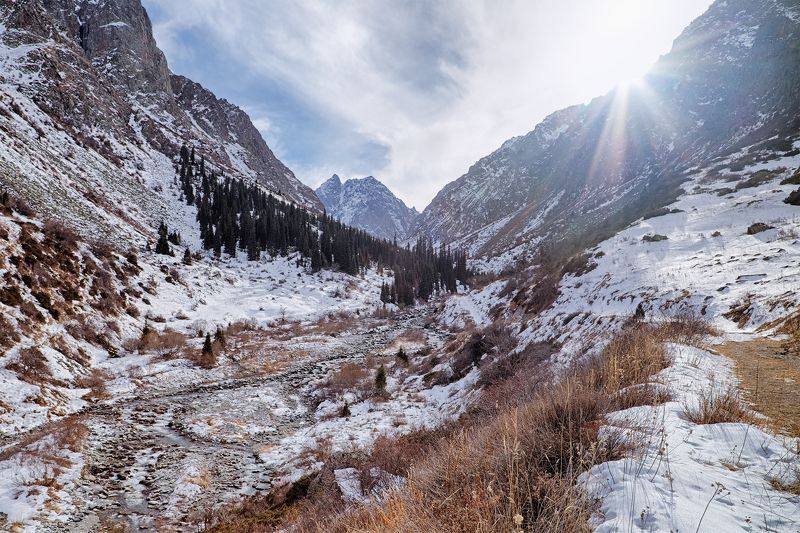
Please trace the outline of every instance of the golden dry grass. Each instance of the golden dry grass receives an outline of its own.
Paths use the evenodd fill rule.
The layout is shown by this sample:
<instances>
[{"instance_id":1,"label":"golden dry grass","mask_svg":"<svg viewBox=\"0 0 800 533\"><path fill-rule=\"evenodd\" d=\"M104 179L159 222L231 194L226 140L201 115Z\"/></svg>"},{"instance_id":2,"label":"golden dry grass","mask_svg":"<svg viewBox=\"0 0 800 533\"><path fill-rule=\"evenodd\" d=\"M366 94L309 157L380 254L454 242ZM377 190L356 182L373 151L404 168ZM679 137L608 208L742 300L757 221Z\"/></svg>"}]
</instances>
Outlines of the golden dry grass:
<instances>
[{"instance_id":1,"label":"golden dry grass","mask_svg":"<svg viewBox=\"0 0 800 533\"><path fill-rule=\"evenodd\" d=\"M767 338L760 338L742 342L731 342L715 347L719 352L735 361L737 374L743 397L755 410L768 417L767 424L774 430L795 437L800 437L800 356L786 352L785 342Z\"/></svg>"},{"instance_id":2,"label":"golden dry grass","mask_svg":"<svg viewBox=\"0 0 800 533\"><path fill-rule=\"evenodd\" d=\"M254 500L216 516L209 516L206 525L217 531L240 531L255 532L287 529L302 532L394 532L401 533L434 532L557 531L566 533L591 531L588 522L595 505L577 484L578 476L592 466L619 456L632 445L618 436L601 440L599 432L605 414L616 409L658 400L658 392L619 393L626 390L646 391L652 375L671 364L662 347L669 340L697 341L709 331L700 321L651 325L632 322L595 360L568 371L557 384L545 378L544 368L521 365L515 374L488 387L478 404L460 419L433 430L420 430L411 436L381 439L370 454L348 459L334 454L326 458L326 466L312 482L322 487L297 500L275 496ZM323 473L344 466L354 466L363 473L376 467L406 479L405 485L385 495L384 501L346 509L336 497L337 487ZM360 372L349 369L337 378L357 383Z\"/></svg>"}]
</instances>

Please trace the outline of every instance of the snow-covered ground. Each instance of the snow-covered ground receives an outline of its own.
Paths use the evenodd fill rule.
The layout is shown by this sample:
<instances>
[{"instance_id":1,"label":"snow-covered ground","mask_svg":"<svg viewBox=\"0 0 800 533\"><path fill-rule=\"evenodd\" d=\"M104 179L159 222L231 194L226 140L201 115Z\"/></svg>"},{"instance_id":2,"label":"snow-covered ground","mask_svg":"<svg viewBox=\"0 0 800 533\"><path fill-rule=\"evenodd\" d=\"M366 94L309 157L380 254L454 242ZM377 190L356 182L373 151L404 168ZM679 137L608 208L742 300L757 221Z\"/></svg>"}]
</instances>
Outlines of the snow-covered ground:
<instances>
[{"instance_id":1,"label":"snow-covered ground","mask_svg":"<svg viewBox=\"0 0 800 533\"><path fill-rule=\"evenodd\" d=\"M522 343L551 340L564 344L563 358L569 360L586 347L586 340L615 330L641 305L649 319L686 312L703 316L715 326L727 332L753 331L795 310L799 304L793 294L800 288L800 208L782 202L797 185L780 185L781 180L791 176L800 166L800 156L790 156L756 164L736 172L724 168L720 172L734 181L710 179L708 171L697 172L684 186L685 192L668 208L672 213L639 221L591 249L589 261L597 266L580 276L569 274L561 280L559 296L554 305L532 320L521 333ZM510 296L500 299L498 282L447 301L441 320L445 323L459 325L469 321L481 324L487 322L489 307L509 302ZM736 185L762 169L775 173L761 185L734 190ZM747 319L740 324L725 317L731 309L742 305L748 310ZM772 228L755 234L748 234L748 228L759 221ZM642 238L659 235L667 238L654 242Z\"/></svg>"},{"instance_id":2,"label":"snow-covered ground","mask_svg":"<svg viewBox=\"0 0 800 533\"><path fill-rule=\"evenodd\" d=\"M746 339L775 335L775 327L798 310L800 286L800 208L782 202L798 185L779 183L799 171L800 156L779 157L732 172L722 161L716 172L698 171L684 186L684 192L664 215L641 220L590 250L588 259L595 267L581 276L569 274L561 280L557 302L521 327L510 300L514 292L502 297L503 281L448 299L439 320L445 324L460 326L471 322L480 327L490 323L489 310L496 305L508 305L504 318L516 325L521 349L529 342L554 341L562 346L554 361L567 364L580 355L598 350L641 304L647 318L655 320L685 313L705 318L722 333L721 339ZM700 394L713 387L721 389L736 385L731 359L692 347L671 345L674 365L653 378L671 389L675 398L663 405L639 407L612 414L604 431L623 431L639 445L623 459L596 466L584 478L592 495L600 498L600 511L594 518L598 531L797 531L800 520L800 497L773 487L774 480L791 483L800 475L800 441L773 434L757 425L742 423L696 425L686 418L683 405L697 403ZM765 169L764 181L737 186ZM756 233L747 229L759 222L771 227ZM504 265L498 262L493 269L498 272Z\"/></svg>"},{"instance_id":3,"label":"snow-covered ground","mask_svg":"<svg viewBox=\"0 0 800 533\"><path fill-rule=\"evenodd\" d=\"M795 482L800 474L800 440L770 434L756 425L742 422L699 425L687 419L684 407L697 405L702 395L714 390L718 395L737 385L730 360L702 349L679 345L669 345L669 352L675 363L653 378L653 382L665 385L673 394L673 399L663 405L635 407L610 414L603 432L622 432L635 447L625 458L594 466L583 478L593 496L602 500L593 524L598 532L636 531L701 531L740 532L761 531L786 532L797 531L800 523L800 496L775 489L771 483L776 480L788 484Z\"/></svg>"}]
</instances>

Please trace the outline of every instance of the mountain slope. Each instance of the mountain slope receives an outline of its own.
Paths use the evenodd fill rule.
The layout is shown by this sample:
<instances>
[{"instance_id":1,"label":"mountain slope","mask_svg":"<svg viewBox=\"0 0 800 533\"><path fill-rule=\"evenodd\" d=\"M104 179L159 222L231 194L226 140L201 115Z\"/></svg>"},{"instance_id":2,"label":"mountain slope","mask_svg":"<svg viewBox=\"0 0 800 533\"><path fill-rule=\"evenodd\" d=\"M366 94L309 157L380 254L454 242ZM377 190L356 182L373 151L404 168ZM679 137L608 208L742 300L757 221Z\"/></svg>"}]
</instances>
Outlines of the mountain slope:
<instances>
[{"instance_id":1,"label":"mountain slope","mask_svg":"<svg viewBox=\"0 0 800 533\"><path fill-rule=\"evenodd\" d=\"M93 228L100 234L128 242L137 234L151 235L160 220L185 220L184 207L171 206L169 196L161 193L174 179L173 159L184 142L200 148L210 162L226 173L259 183L293 202L320 212L323 204L273 155L243 111L183 77L170 74L165 58L154 42L149 19L138 0L38 0L4 4L0 11L0 129L3 142L0 151L0 183L32 203L38 210L75 222L78 229Z\"/></svg>"},{"instance_id":2,"label":"mountain slope","mask_svg":"<svg viewBox=\"0 0 800 533\"><path fill-rule=\"evenodd\" d=\"M372 176L360 179L350 179L342 183L338 175L334 175L316 189L317 195L323 203L328 213L346 224L363 229L380 238L404 240L414 220L418 215L415 209L409 208L384 185Z\"/></svg>"},{"instance_id":3,"label":"mountain slope","mask_svg":"<svg viewBox=\"0 0 800 533\"><path fill-rule=\"evenodd\" d=\"M690 169L714 165L715 160L747 147L748 151L739 155L743 164L768 152L787 152L798 135L800 100L800 48L800 11L794 2L774 0L716 2L677 38L670 53L662 57L640 85L617 89L584 105L575 106L551 114L529 134L506 141L501 148L474 164L464 176L446 186L423 212L413 230L444 242L458 242L469 245L473 254L490 256L545 238L594 242L675 198Z\"/></svg>"}]
</instances>

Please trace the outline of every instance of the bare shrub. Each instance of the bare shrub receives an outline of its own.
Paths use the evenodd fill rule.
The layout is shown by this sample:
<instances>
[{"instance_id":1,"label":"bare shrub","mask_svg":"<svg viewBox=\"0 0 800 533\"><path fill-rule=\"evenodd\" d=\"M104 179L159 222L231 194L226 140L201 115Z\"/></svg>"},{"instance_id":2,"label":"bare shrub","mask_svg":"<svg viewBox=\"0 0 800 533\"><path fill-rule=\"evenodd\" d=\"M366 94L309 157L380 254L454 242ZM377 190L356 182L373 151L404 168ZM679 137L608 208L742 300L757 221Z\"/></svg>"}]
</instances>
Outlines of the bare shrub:
<instances>
[{"instance_id":1,"label":"bare shrub","mask_svg":"<svg viewBox=\"0 0 800 533\"><path fill-rule=\"evenodd\" d=\"M333 372L326 381L322 390L322 399L330 399L341 395L346 392L352 392L358 394L363 393L368 385L367 383L370 373L361 365L354 363L346 363Z\"/></svg>"},{"instance_id":2,"label":"bare shrub","mask_svg":"<svg viewBox=\"0 0 800 533\"><path fill-rule=\"evenodd\" d=\"M52 433L55 442L55 446L60 449L68 449L75 452L79 451L85 439L89 435L89 430L83 418L79 415L73 415L64 418Z\"/></svg>"},{"instance_id":3,"label":"bare shrub","mask_svg":"<svg viewBox=\"0 0 800 533\"><path fill-rule=\"evenodd\" d=\"M567 260L562 269L562 274L573 274L577 277L581 276L593 270L597 267L597 264L590 253L582 253L574 256Z\"/></svg>"},{"instance_id":4,"label":"bare shrub","mask_svg":"<svg viewBox=\"0 0 800 533\"><path fill-rule=\"evenodd\" d=\"M63 384L54 379L51 371L47 364L47 360L39 348L34 347L20 349L18 357L15 361L7 365L6 369L10 370L15 372L19 378L26 382L34 384L50 383L57 384Z\"/></svg>"},{"instance_id":5,"label":"bare shrub","mask_svg":"<svg viewBox=\"0 0 800 533\"><path fill-rule=\"evenodd\" d=\"M73 384L78 388L83 388L90 389L90 393L86 397L90 402L95 402L107 399L110 397L108 393L106 385L107 381L111 379L111 375L106 370L95 368L87 375L77 378Z\"/></svg>"},{"instance_id":6,"label":"bare shrub","mask_svg":"<svg viewBox=\"0 0 800 533\"><path fill-rule=\"evenodd\" d=\"M547 360L554 351L551 345L543 343L531 343L522 350L500 355L481 367L481 373L479 381L479 385L486 387L506 382L516 375L520 375L531 369L537 367Z\"/></svg>"},{"instance_id":7,"label":"bare shrub","mask_svg":"<svg viewBox=\"0 0 800 533\"><path fill-rule=\"evenodd\" d=\"M356 321L355 316L351 313L346 311L330 312L319 319L309 327L308 332L311 334L318 334L332 336L336 336L352 328L356 325Z\"/></svg>"},{"instance_id":8,"label":"bare shrub","mask_svg":"<svg viewBox=\"0 0 800 533\"><path fill-rule=\"evenodd\" d=\"M135 348L141 353L153 353L164 358L170 358L178 356L186 346L187 342L187 336L170 328L165 328L163 332L160 332L146 325Z\"/></svg>"},{"instance_id":9,"label":"bare shrub","mask_svg":"<svg viewBox=\"0 0 800 533\"><path fill-rule=\"evenodd\" d=\"M744 422L750 420L750 416L743 406L739 398L738 391L733 387L721 389L713 385L709 388L702 391L697 402L684 404L684 413L688 420L696 424L710 424L734 422Z\"/></svg>"},{"instance_id":10,"label":"bare shrub","mask_svg":"<svg viewBox=\"0 0 800 533\"><path fill-rule=\"evenodd\" d=\"M713 336L717 336L721 333L713 327L702 317L690 311L686 311L674 315L657 322L655 333L662 339L678 343L697 346L701 345L703 340L707 337Z\"/></svg>"},{"instance_id":11,"label":"bare shrub","mask_svg":"<svg viewBox=\"0 0 800 533\"><path fill-rule=\"evenodd\" d=\"M225 334L230 337L234 337L242 333L256 331L259 329L257 321L254 319L241 319L229 324L225 330Z\"/></svg>"},{"instance_id":12,"label":"bare shrub","mask_svg":"<svg viewBox=\"0 0 800 533\"><path fill-rule=\"evenodd\" d=\"M68 226L59 220L53 219L49 219L42 225L42 232L44 233L45 237L57 243L65 249L74 250L79 240L78 234Z\"/></svg>"},{"instance_id":13,"label":"bare shrub","mask_svg":"<svg viewBox=\"0 0 800 533\"><path fill-rule=\"evenodd\" d=\"M533 286L520 290L515 296L512 301L523 308L526 313L536 315L552 306L560 294L559 289L560 277L552 273L548 273L540 277Z\"/></svg>"},{"instance_id":14,"label":"bare shrub","mask_svg":"<svg viewBox=\"0 0 800 533\"><path fill-rule=\"evenodd\" d=\"M4 315L0 314L0 356L4 353L6 349L13 347L20 339L20 336L16 326L7 318Z\"/></svg>"},{"instance_id":15,"label":"bare shrub","mask_svg":"<svg viewBox=\"0 0 800 533\"><path fill-rule=\"evenodd\" d=\"M473 365L480 365L484 356L491 354L501 357L506 356L516 345L516 341L511 332L504 324L495 322L480 330L469 331L464 337L464 341L452 357L451 364L457 377L461 377L467 373Z\"/></svg>"}]
</instances>

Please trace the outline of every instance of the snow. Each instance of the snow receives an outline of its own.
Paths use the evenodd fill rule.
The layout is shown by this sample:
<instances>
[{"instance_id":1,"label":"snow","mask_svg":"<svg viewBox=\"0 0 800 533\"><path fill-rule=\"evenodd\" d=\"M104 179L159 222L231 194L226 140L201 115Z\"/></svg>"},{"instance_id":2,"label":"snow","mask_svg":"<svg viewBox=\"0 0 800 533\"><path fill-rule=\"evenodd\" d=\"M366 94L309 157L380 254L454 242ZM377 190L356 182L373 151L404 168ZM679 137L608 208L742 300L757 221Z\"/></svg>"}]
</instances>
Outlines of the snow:
<instances>
[{"instance_id":1,"label":"snow","mask_svg":"<svg viewBox=\"0 0 800 533\"><path fill-rule=\"evenodd\" d=\"M671 345L670 350L675 364L654 377L653 381L664 384L674 393L674 399L660 406L637 407L609 414L605 434L622 431L637 447L623 459L594 466L582 479L592 495L601 499L601 506L593 521L597 532L630 531L793 531L800 522L800 497L774 489L769 482L775 479L790 483L797 474L797 452L800 440L775 436L752 424L738 423L699 425L689 422L684 413L684 406L697 404L702 392L712 389L721 390L735 385L730 360L694 347Z\"/></svg>"},{"instance_id":2,"label":"snow","mask_svg":"<svg viewBox=\"0 0 800 533\"><path fill-rule=\"evenodd\" d=\"M350 404L350 417L341 417L334 415L341 409L341 402L326 401L317 406L316 423L258 451L260 460L274 470L280 481L295 480L308 469L320 466L313 451L323 449L335 452L369 448L376 438L382 435L397 435L419 428L431 428L460 415L477 397L479 393L475 388L480 372L475 367L461 380L445 385L436 385L428 389L421 383L421 376L411 376L401 384L389 378L386 389L391 391L391 398L384 401L368 399Z\"/></svg>"},{"instance_id":3,"label":"snow","mask_svg":"<svg viewBox=\"0 0 800 533\"><path fill-rule=\"evenodd\" d=\"M344 501L348 503L362 503L369 500L363 494L359 471L354 468L334 469L335 480L342 494Z\"/></svg>"},{"instance_id":4,"label":"snow","mask_svg":"<svg viewBox=\"0 0 800 533\"><path fill-rule=\"evenodd\" d=\"M506 281L498 280L477 291L471 291L464 294L453 295L444 302L444 307L439 315L438 320L445 325L456 328L464 328L470 323L480 327L488 325L491 321L488 313L497 305L502 304L504 300L498 297L498 293L505 287Z\"/></svg>"},{"instance_id":5,"label":"snow","mask_svg":"<svg viewBox=\"0 0 800 533\"><path fill-rule=\"evenodd\" d=\"M196 324L204 330L242 320L252 320L261 326L283 319L311 320L335 312L363 313L380 306L380 286L384 278L372 270L363 279L329 271L311 273L304 267L296 264L299 257L292 255L287 257L279 256L255 262L247 261L243 258L197 261L192 266L181 268L183 285L162 284L157 295L151 298L152 306L160 315L176 319L179 330L196 331ZM145 275L156 272L156 265L174 265L180 263L179 258L155 257L154 266L145 266Z\"/></svg>"},{"instance_id":6,"label":"snow","mask_svg":"<svg viewBox=\"0 0 800 533\"><path fill-rule=\"evenodd\" d=\"M782 202L796 186L778 184L800 166L800 156L789 156L751 165L737 173L741 182L758 170L772 170L776 175L762 185L727 192L737 183L710 180L705 172L698 172L684 186L686 192L667 208L676 212L636 222L590 251L597 268L581 276L567 275L560 284L560 295L553 307L538 316L523 334L524 342L556 340L565 344L562 354L565 361L582 351L589 334L614 331L641 303L649 317L688 312L707 317L713 325L726 332L754 331L798 308L791 291L800 284L800 275L796 268L800 255L800 210ZM723 316L733 307L748 302L751 310L749 319L741 326ZM767 223L776 229L752 235L747 234L748 227L755 222ZM668 238L659 242L643 242L643 236L659 234ZM579 316L564 327L563 322L570 315Z\"/></svg>"},{"instance_id":7,"label":"snow","mask_svg":"<svg viewBox=\"0 0 800 533\"><path fill-rule=\"evenodd\" d=\"M70 485L80 478L84 465L83 457L78 453L59 447L52 435L24 447L18 452L0 462L0 509L7 517L8 523L17 523L21 525L19 531L36 532L36 527L31 523L33 519L63 521L72 507L71 497L64 488Z\"/></svg>"}]
</instances>

